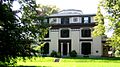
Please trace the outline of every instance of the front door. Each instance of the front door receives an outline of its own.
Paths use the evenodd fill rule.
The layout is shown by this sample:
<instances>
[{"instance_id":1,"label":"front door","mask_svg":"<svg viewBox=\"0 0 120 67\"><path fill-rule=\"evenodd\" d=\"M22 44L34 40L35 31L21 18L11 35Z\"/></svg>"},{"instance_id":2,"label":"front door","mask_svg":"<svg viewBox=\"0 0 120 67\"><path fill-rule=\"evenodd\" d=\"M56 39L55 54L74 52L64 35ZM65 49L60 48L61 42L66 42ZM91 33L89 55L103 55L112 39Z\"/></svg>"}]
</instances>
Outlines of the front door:
<instances>
[{"instance_id":1,"label":"front door","mask_svg":"<svg viewBox=\"0 0 120 67\"><path fill-rule=\"evenodd\" d=\"M63 48L62 46L63 50L63 55L67 55L68 49L69 49L67 45L67 43L63 43Z\"/></svg>"},{"instance_id":2,"label":"front door","mask_svg":"<svg viewBox=\"0 0 120 67\"><path fill-rule=\"evenodd\" d=\"M58 44L59 42L58 46L58 50L61 54L62 55L68 55L71 50L71 40L59 40Z\"/></svg>"}]
</instances>

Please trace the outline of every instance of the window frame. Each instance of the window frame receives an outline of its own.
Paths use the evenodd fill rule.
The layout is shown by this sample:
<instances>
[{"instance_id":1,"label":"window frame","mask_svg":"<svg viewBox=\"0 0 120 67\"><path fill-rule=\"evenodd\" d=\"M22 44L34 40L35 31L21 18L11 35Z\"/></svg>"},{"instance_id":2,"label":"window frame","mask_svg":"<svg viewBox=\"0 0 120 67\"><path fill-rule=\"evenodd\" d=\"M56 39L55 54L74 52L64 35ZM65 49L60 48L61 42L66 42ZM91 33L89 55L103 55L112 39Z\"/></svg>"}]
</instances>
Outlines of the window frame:
<instances>
[{"instance_id":1,"label":"window frame","mask_svg":"<svg viewBox=\"0 0 120 67\"><path fill-rule=\"evenodd\" d=\"M91 37L91 29L87 28L86 29L82 29L81 32L81 37ZM86 31L87 31L87 32L86 33Z\"/></svg>"},{"instance_id":2,"label":"window frame","mask_svg":"<svg viewBox=\"0 0 120 67\"><path fill-rule=\"evenodd\" d=\"M78 17L73 17L73 22L78 22Z\"/></svg>"},{"instance_id":3,"label":"window frame","mask_svg":"<svg viewBox=\"0 0 120 67\"><path fill-rule=\"evenodd\" d=\"M68 17L62 17L61 20L61 24L69 24L70 22L70 18Z\"/></svg>"},{"instance_id":4,"label":"window frame","mask_svg":"<svg viewBox=\"0 0 120 67\"><path fill-rule=\"evenodd\" d=\"M89 17L86 16L86 17L83 18L83 23L89 23ZM87 17L87 20L86 20ZM86 22L87 21L87 22Z\"/></svg>"},{"instance_id":5,"label":"window frame","mask_svg":"<svg viewBox=\"0 0 120 67\"><path fill-rule=\"evenodd\" d=\"M70 36L70 30L68 29L61 29L60 32L60 37L63 38L69 38ZM66 32L63 31L67 31L67 34L63 34Z\"/></svg>"}]
</instances>

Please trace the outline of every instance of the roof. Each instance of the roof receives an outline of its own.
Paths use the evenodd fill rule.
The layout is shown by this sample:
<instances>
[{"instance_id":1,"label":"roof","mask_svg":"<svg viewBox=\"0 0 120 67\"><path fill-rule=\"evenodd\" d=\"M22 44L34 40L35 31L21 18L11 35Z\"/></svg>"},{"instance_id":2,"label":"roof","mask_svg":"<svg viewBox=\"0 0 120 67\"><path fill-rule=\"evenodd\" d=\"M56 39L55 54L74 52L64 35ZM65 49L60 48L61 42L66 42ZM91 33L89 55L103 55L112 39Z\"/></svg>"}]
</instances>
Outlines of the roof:
<instances>
[{"instance_id":1,"label":"roof","mask_svg":"<svg viewBox=\"0 0 120 67\"><path fill-rule=\"evenodd\" d=\"M94 16L96 14L82 14L84 13L80 10L72 9L65 9L67 10L63 10L57 13L53 14L52 14L48 17L55 17L68 16L86 16L89 15L87 16L92 15Z\"/></svg>"},{"instance_id":2,"label":"roof","mask_svg":"<svg viewBox=\"0 0 120 67\"><path fill-rule=\"evenodd\" d=\"M78 15L82 15L84 13L80 10L72 9L66 9L68 10L63 10L55 14L49 15L52 16L65 16Z\"/></svg>"}]
</instances>

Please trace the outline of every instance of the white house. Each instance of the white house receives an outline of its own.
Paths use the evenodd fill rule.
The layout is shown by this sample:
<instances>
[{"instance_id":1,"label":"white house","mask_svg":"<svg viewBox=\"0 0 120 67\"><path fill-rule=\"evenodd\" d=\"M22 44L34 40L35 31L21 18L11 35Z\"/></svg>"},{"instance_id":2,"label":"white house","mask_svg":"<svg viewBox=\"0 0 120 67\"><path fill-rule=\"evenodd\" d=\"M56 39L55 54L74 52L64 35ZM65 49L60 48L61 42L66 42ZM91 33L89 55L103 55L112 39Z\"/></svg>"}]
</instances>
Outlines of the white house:
<instances>
[{"instance_id":1,"label":"white house","mask_svg":"<svg viewBox=\"0 0 120 67\"><path fill-rule=\"evenodd\" d=\"M91 36L91 32L93 31L93 27L95 26L95 22L96 22L94 18L95 16L95 14L83 14L81 10L69 9L68 10L64 10L59 12L55 14L50 15L49 18L49 23L51 26L51 28L48 33L44 41L46 42L45 46L43 47L45 55L46 54L50 54L53 50L57 52L60 52L62 56L69 56L69 52L72 52L70 51L74 50L76 51L78 56L107 56L107 52L109 50L109 46L108 48L105 44L104 46L104 41L102 36L98 37L95 38ZM104 50L108 50L106 51Z\"/></svg>"}]
</instances>

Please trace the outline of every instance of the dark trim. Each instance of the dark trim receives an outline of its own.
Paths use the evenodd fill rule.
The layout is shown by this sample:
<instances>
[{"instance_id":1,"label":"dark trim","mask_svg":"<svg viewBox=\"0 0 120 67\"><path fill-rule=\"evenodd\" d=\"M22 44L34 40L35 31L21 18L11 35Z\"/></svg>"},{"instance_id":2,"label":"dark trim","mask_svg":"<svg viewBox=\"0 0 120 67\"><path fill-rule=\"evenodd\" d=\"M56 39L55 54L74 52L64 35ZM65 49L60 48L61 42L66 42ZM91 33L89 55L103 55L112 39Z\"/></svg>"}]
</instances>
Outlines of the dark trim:
<instances>
[{"instance_id":1,"label":"dark trim","mask_svg":"<svg viewBox=\"0 0 120 67\"><path fill-rule=\"evenodd\" d=\"M106 41L102 41L102 43L106 43Z\"/></svg>"},{"instance_id":2,"label":"dark trim","mask_svg":"<svg viewBox=\"0 0 120 67\"><path fill-rule=\"evenodd\" d=\"M49 39L47 40L41 40L44 41L50 41L51 43L51 40Z\"/></svg>"},{"instance_id":3,"label":"dark trim","mask_svg":"<svg viewBox=\"0 0 120 67\"><path fill-rule=\"evenodd\" d=\"M81 39L78 41L93 41L93 39Z\"/></svg>"},{"instance_id":4,"label":"dark trim","mask_svg":"<svg viewBox=\"0 0 120 67\"><path fill-rule=\"evenodd\" d=\"M95 22L93 23L77 23L65 24L53 24L49 26L53 27L50 29L54 29L65 28L78 29L82 27L94 27L96 25Z\"/></svg>"},{"instance_id":5,"label":"dark trim","mask_svg":"<svg viewBox=\"0 0 120 67\"><path fill-rule=\"evenodd\" d=\"M88 17L88 22L91 23L91 17Z\"/></svg>"}]
</instances>

